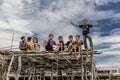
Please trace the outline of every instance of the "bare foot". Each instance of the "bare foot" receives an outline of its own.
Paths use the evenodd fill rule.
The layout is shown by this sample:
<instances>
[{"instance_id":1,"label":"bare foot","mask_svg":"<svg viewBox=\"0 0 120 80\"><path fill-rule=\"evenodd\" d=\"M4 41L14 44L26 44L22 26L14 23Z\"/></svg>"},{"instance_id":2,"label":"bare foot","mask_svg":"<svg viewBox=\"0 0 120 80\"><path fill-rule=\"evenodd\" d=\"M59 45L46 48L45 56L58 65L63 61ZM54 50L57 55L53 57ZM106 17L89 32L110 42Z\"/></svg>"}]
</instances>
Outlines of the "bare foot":
<instances>
[{"instance_id":1,"label":"bare foot","mask_svg":"<svg viewBox=\"0 0 120 80\"><path fill-rule=\"evenodd\" d=\"M77 59L81 59L79 58L82 56L78 55L76 57Z\"/></svg>"},{"instance_id":2,"label":"bare foot","mask_svg":"<svg viewBox=\"0 0 120 80\"><path fill-rule=\"evenodd\" d=\"M49 52L47 50L43 50L42 52Z\"/></svg>"}]
</instances>

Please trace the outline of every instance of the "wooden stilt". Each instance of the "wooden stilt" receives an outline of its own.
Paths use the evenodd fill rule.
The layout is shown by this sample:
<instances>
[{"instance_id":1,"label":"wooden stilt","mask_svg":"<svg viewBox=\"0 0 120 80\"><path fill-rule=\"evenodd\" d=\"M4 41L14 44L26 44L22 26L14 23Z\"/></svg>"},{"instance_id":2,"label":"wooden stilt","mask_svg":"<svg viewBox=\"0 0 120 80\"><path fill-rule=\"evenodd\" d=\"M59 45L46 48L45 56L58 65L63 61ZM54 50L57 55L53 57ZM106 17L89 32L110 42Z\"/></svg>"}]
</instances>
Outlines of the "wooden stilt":
<instances>
[{"instance_id":1,"label":"wooden stilt","mask_svg":"<svg viewBox=\"0 0 120 80\"><path fill-rule=\"evenodd\" d=\"M18 68L16 76L16 80L19 80L20 72L21 74L22 63L21 56L18 56Z\"/></svg>"},{"instance_id":2,"label":"wooden stilt","mask_svg":"<svg viewBox=\"0 0 120 80\"><path fill-rule=\"evenodd\" d=\"M43 71L40 71L40 80L42 80L42 77L41 72Z\"/></svg>"},{"instance_id":3,"label":"wooden stilt","mask_svg":"<svg viewBox=\"0 0 120 80\"><path fill-rule=\"evenodd\" d=\"M84 80L84 71L83 60L83 54L81 54L81 80Z\"/></svg>"},{"instance_id":4,"label":"wooden stilt","mask_svg":"<svg viewBox=\"0 0 120 80\"><path fill-rule=\"evenodd\" d=\"M92 47L91 60L91 79L89 80L94 80L93 67L93 53L94 55L93 47Z\"/></svg>"},{"instance_id":5,"label":"wooden stilt","mask_svg":"<svg viewBox=\"0 0 120 80\"><path fill-rule=\"evenodd\" d=\"M51 80L55 80L53 78L53 63L51 66L52 70L51 68Z\"/></svg>"},{"instance_id":6,"label":"wooden stilt","mask_svg":"<svg viewBox=\"0 0 120 80\"><path fill-rule=\"evenodd\" d=\"M14 57L15 57L13 53L9 66L8 65L8 69L6 79L7 80L9 80L11 67L14 61Z\"/></svg>"},{"instance_id":7,"label":"wooden stilt","mask_svg":"<svg viewBox=\"0 0 120 80\"><path fill-rule=\"evenodd\" d=\"M73 69L71 69L71 80L74 80Z\"/></svg>"},{"instance_id":8,"label":"wooden stilt","mask_svg":"<svg viewBox=\"0 0 120 80\"><path fill-rule=\"evenodd\" d=\"M84 72L85 80L88 80L87 76L88 76L87 72L87 68L86 63L84 67Z\"/></svg>"}]
</instances>

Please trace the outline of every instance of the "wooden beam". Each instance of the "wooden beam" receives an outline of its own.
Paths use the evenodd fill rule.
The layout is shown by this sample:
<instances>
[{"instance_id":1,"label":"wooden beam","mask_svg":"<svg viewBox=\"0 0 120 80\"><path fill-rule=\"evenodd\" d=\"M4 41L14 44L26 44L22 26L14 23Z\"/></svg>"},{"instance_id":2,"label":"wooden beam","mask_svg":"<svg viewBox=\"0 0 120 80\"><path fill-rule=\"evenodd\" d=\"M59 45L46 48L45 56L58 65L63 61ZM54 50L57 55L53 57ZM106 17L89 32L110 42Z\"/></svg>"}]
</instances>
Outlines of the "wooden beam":
<instances>
[{"instance_id":1,"label":"wooden beam","mask_svg":"<svg viewBox=\"0 0 120 80\"><path fill-rule=\"evenodd\" d=\"M7 73L6 80L9 80L9 78L11 67L14 61L14 56L15 58L14 53L11 58L10 64L9 64Z\"/></svg>"}]
</instances>

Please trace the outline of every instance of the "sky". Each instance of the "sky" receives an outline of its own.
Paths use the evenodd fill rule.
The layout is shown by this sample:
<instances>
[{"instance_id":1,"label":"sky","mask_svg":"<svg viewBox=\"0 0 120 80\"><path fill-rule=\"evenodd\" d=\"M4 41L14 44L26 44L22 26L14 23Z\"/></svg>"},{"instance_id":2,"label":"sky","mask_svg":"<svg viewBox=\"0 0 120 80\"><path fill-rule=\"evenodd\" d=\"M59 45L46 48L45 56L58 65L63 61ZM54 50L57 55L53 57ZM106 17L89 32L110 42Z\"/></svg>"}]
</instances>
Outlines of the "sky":
<instances>
[{"instance_id":1,"label":"sky","mask_svg":"<svg viewBox=\"0 0 120 80\"><path fill-rule=\"evenodd\" d=\"M57 40L57 37L60 35L64 36L64 38L67 42L67 39L68 35L73 35L80 34L82 39L81 29L75 27L70 24L70 22L73 22L80 25L83 18L87 18L88 19L90 24L99 24L102 26L100 27L95 27L91 29L91 34L94 44L95 50L104 53L100 55L96 55L95 58L98 67L116 67L120 68L120 0L0 0L0 48L8 47L11 45L11 41L14 31L14 40L13 44L15 48L18 48L18 43L19 45L20 38L22 35L29 36L37 36L39 39L40 44L43 45L42 40L47 39L49 33L53 33L55 36L54 40Z\"/></svg>"}]
</instances>

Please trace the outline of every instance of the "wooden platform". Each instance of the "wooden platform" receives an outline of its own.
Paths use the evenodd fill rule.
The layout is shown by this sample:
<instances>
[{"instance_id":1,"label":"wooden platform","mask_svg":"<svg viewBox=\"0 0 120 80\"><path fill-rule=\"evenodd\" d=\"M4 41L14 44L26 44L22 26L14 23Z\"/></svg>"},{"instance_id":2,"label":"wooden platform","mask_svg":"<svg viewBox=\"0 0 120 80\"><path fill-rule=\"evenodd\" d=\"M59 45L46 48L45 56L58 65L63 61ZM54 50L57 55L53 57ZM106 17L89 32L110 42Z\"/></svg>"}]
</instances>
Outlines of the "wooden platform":
<instances>
[{"instance_id":1,"label":"wooden platform","mask_svg":"<svg viewBox=\"0 0 120 80\"><path fill-rule=\"evenodd\" d=\"M30 79L30 75L31 76L35 75L34 76L38 74L42 77L41 73L42 74L47 75L51 75L51 80L53 80L53 78L56 74L57 76L59 71L60 71L67 76L70 72L71 78L73 80L73 72L74 74L78 72L81 73L78 75L83 76L85 73L86 75L86 77L94 74L95 72L96 67L95 66L95 61L91 56L92 54L97 55L102 53L95 51L82 51L81 53L81 57L80 59L76 59L74 56L74 52L73 54L69 54L69 52L28 52L14 51L10 51L2 50L4 51L0 51L0 58L2 69L1 76L7 80L9 80L10 77L15 77L16 80L21 76L27 75ZM55 58L53 59L51 59L51 54L55 53ZM93 69L93 72L91 72L91 69Z\"/></svg>"}]
</instances>

